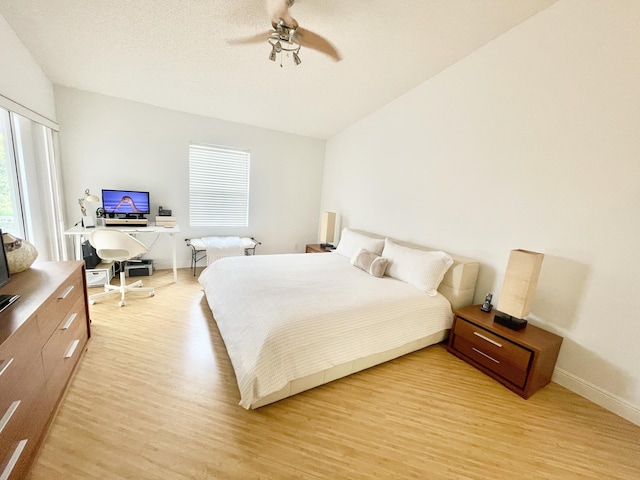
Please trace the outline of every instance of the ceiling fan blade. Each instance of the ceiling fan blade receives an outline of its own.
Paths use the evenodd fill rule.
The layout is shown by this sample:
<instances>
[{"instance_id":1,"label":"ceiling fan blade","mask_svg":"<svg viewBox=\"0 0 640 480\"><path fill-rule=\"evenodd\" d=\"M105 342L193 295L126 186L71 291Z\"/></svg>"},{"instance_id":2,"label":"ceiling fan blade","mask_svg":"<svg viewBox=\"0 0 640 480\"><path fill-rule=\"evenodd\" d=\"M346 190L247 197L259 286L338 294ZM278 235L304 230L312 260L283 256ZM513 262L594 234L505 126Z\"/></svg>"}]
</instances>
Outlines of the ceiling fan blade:
<instances>
[{"instance_id":1,"label":"ceiling fan blade","mask_svg":"<svg viewBox=\"0 0 640 480\"><path fill-rule=\"evenodd\" d=\"M228 44L253 44L265 42L269 39L270 35L273 33L273 29L250 37L228 40Z\"/></svg>"},{"instance_id":2,"label":"ceiling fan blade","mask_svg":"<svg viewBox=\"0 0 640 480\"><path fill-rule=\"evenodd\" d=\"M298 27L296 31L296 35L299 39L301 46L319 51L331 57L336 61L340 61L342 58L337 49L327 40L325 38L306 29Z\"/></svg>"}]
</instances>

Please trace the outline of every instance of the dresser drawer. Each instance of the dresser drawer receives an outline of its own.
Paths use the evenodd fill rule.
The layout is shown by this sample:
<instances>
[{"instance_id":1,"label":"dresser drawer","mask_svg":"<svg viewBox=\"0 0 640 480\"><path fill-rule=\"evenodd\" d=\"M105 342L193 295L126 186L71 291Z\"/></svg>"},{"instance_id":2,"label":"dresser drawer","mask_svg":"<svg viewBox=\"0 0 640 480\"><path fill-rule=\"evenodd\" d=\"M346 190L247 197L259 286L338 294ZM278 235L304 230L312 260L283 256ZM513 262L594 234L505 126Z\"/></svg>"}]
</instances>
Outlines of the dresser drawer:
<instances>
[{"instance_id":1,"label":"dresser drawer","mask_svg":"<svg viewBox=\"0 0 640 480\"><path fill-rule=\"evenodd\" d=\"M73 275L58 287L53 295L46 301L37 314L38 324L42 336L46 341L54 331L67 312L69 312L76 302L84 296L84 287L82 275Z\"/></svg>"},{"instance_id":2,"label":"dresser drawer","mask_svg":"<svg viewBox=\"0 0 640 480\"><path fill-rule=\"evenodd\" d=\"M11 400L8 408L0 410L0 478L4 478L11 469L10 479L19 478L24 474L34 454L50 414L41 400L45 392L45 381L41 362L38 357L26 371L21 385L10 394Z\"/></svg>"},{"instance_id":3,"label":"dresser drawer","mask_svg":"<svg viewBox=\"0 0 640 480\"><path fill-rule=\"evenodd\" d=\"M88 333L84 308L84 298L80 298L65 320L52 335L42 351L44 370L46 378L48 402L52 409L58 401L63 390L70 376L84 349L88 339Z\"/></svg>"},{"instance_id":4,"label":"dresser drawer","mask_svg":"<svg viewBox=\"0 0 640 480\"><path fill-rule=\"evenodd\" d=\"M75 363L79 353L86 342L88 336L87 331L84 298L80 297L59 323L42 350L42 357L44 368L45 378L52 376L60 363ZM77 346L73 349L74 344ZM79 343L75 343L77 339Z\"/></svg>"},{"instance_id":5,"label":"dresser drawer","mask_svg":"<svg viewBox=\"0 0 640 480\"><path fill-rule=\"evenodd\" d=\"M38 339L38 328L35 318L31 318L24 323L10 338L0 345L0 411L3 413L8 406L9 398L8 394L12 391L12 387L20 383L22 379L34 358L40 357L40 352L41 346L38 342L34 342L33 339Z\"/></svg>"},{"instance_id":6,"label":"dresser drawer","mask_svg":"<svg viewBox=\"0 0 640 480\"><path fill-rule=\"evenodd\" d=\"M528 350L504 338L494 334L459 317L456 322L454 334L457 338L462 337L473 347L492 358L506 360L516 368L526 371L528 369L532 353Z\"/></svg>"}]
</instances>

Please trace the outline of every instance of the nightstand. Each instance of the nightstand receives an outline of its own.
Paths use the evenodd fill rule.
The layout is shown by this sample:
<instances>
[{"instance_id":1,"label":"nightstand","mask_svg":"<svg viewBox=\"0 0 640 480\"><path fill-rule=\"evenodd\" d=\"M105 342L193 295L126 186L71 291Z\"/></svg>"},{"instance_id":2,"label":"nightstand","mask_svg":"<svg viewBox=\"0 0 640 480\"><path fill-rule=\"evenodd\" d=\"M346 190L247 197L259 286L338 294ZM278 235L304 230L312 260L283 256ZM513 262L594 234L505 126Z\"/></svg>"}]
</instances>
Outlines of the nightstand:
<instances>
[{"instance_id":1,"label":"nightstand","mask_svg":"<svg viewBox=\"0 0 640 480\"><path fill-rule=\"evenodd\" d=\"M550 382L563 338L559 336L530 324L521 330L515 331L494 322L494 312L487 313L480 310L480 306L471 306L456 311L447 349L451 353L482 371L525 399Z\"/></svg>"},{"instance_id":2,"label":"nightstand","mask_svg":"<svg viewBox=\"0 0 640 480\"><path fill-rule=\"evenodd\" d=\"M331 250L326 249L320 246L320 244L307 244L305 253L324 253L331 252Z\"/></svg>"}]
</instances>

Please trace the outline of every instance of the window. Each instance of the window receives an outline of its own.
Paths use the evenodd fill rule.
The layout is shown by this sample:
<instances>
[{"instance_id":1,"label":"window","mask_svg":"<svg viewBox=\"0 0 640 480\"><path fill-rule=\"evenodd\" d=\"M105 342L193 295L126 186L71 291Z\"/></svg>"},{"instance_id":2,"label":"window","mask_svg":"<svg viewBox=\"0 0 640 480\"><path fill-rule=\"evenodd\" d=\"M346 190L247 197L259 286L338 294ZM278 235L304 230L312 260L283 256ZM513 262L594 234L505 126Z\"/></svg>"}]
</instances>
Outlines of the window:
<instances>
[{"instance_id":1,"label":"window","mask_svg":"<svg viewBox=\"0 0 640 480\"><path fill-rule=\"evenodd\" d=\"M25 239L34 244L39 253L38 260L60 260L64 254L61 233L64 222L59 190L59 174L54 153L54 141L55 133L51 128L9 110L0 107L0 227L4 233L10 233L17 237Z\"/></svg>"},{"instance_id":2,"label":"window","mask_svg":"<svg viewBox=\"0 0 640 480\"><path fill-rule=\"evenodd\" d=\"M198 144L191 143L189 147L189 165L190 227L248 227L249 183L250 152L227 147Z\"/></svg>"},{"instance_id":3,"label":"window","mask_svg":"<svg viewBox=\"0 0 640 480\"><path fill-rule=\"evenodd\" d=\"M22 205L19 192L18 183L18 174L16 170L16 165L12 137L13 139L10 121L10 115L8 111L0 109L0 227L3 233L10 233L19 238L25 238L25 231L22 216Z\"/></svg>"}]
</instances>

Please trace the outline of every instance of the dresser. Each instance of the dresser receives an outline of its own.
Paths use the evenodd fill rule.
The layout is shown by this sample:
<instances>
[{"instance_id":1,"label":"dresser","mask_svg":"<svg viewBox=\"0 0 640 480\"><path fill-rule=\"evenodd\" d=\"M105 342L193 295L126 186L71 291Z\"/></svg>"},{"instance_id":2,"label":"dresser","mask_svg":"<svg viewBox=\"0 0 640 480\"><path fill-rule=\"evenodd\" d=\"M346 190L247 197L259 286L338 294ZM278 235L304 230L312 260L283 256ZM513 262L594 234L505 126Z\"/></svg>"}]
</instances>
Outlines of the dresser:
<instances>
[{"instance_id":1,"label":"dresser","mask_svg":"<svg viewBox=\"0 0 640 480\"><path fill-rule=\"evenodd\" d=\"M30 269L12 276L10 282L0 289L0 294L17 294L21 297L0 314L0 480L15 480L23 478L27 473L65 390L86 347L90 334L89 317L84 263L79 261L65 262L43 262L34 264Z\"/></svg>"}]
</instances>

